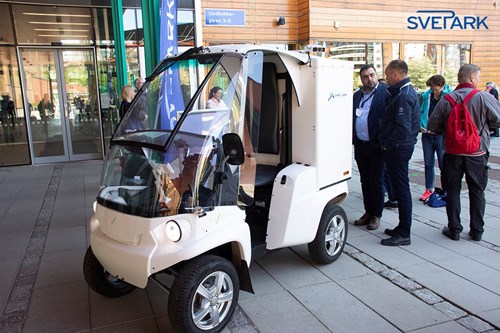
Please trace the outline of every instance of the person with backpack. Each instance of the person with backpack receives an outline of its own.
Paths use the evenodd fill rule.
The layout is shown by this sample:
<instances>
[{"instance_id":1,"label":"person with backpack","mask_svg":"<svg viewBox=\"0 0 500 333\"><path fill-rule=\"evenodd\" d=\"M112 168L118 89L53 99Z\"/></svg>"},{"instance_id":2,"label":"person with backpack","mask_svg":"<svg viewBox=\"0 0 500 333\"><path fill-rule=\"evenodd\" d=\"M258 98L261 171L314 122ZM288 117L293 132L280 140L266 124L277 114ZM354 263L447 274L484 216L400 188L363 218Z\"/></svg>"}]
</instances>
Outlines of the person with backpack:
<instances>
[{"instance_id":1,"label":"person with backpack","mask_svg":"<svg viewBox=\"0 0 500 333\"><path fill-rule=\"evenodd\" d=\"M427 128L428 119L431 115L435 107L439 101L444 95L448 94L451 90L445 79L442 75L434 75L425 82L429 89L421 94L421 105L420 110L421 114L420 119L420 131L423 133L421 137L425 168L425 182L426 190L418 200L424 201L430 197L434 190L434 183L435 173L434 169L435 163L435 158L437 155L438 165L441 170L442 168L442 159L443 155L442 142L442 136L429 131Z\"/></svg>"},{"instance_id":2,"label":"person with backpack","mask_svg":"<svg viewBox=\"0 0 500 333\"><path fill-rule=\"evenodd\" d=\"M470 227L469 236L476 241L481 241L484 230L485 197L484 192L487 184L488 174L488 168L487 164L489 155L488 149L490 144L490 129L500 127L500 105L490 93L476 89L480 79L480 68L472 64L465 64L459 69L458 76L459 85L453 91L438 102L428 122L428 129L436 133L444 134L443 140L444 146L443 166L441 176L442 187L447 193L447 199L446 210L449 224L441 230L445 236L457 242L463 229L460 218L461 207L460 202L461 185L464 174L469 191L470 213Z\"/></svg>"}]
</instances>

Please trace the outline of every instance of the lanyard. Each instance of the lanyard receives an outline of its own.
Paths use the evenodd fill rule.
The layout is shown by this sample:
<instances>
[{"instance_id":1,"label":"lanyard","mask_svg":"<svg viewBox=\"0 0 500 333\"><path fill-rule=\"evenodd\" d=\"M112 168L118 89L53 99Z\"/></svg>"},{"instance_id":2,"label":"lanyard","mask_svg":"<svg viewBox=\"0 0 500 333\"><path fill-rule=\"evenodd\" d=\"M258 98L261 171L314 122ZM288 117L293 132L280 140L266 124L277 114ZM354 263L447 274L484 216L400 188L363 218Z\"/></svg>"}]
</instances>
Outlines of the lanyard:
<instances>
[{"instance_id":1,"label":"lanyard","mask_svg":"<svg viewBox=\"0 0 500 333\"><path fill-rule=\"evenodd\" d=\"M361 99L361 103L359 107L361 109L363 108L364 104L372 98L373 98L374 95L376 91L376 87L374 90L366 99L362 100ZM364 95L363 96L364 98Z\"/></svg>"}]
</instances>

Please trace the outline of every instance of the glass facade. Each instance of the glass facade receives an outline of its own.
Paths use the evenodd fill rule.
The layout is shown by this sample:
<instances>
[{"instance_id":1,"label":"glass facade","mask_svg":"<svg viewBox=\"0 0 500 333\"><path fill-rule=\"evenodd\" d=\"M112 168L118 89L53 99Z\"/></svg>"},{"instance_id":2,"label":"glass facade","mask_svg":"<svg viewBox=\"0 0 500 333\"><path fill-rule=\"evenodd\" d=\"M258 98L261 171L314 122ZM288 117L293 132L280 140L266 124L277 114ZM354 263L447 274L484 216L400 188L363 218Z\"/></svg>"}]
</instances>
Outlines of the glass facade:
<instances>
[{"instance_id":1,"label":"glass facade","mask_svg":"<svg viewBox=\"0 0 500 333\"><path fill-rule=\"evenodd\" d=\"M61 1L61 5L41 4L0 3L0 9L4 14L0 27L0 165L15 165L67 161L102 157L103 151L119 121L119 94L117 86L112 10L108 1L94 1L90 7L87 2L80 4L76 1ZM128 83L132 84L137 77L146 77L144 62L144 37L140 1L123 1L123 17ZM178 16L179 48L195 46L194 15L194 0L179 0ZM44 100L49 107L39 107Z\"/></svg>"},{"instance_id":2,"label":"glass facade","mask_svg":"<svg viewBox=\"0 0 500 333\"><path fill-rule=\"evenodd\" d=\"M4 47L0 46L0 121L1 125L0 130L0 165L17 165L30 163L28 139L26 128L26 122L20 82L19 68L17 60L16 49L13 47ZM28 107L29 115L33 108L31 103Z\"/></svg>"},{"instance_id":3,"label":"glass facade","mask_svg":"<svg viewBox=\"0 0 500 333\"><path fill-rule=\"evenodd\" d=\"M427 90L425 83L429 77L435 74L440 74L444 76L448 84L453 87L457 84L456 74L461 65L470 62L471 56L471 44L439 44L417 43L406 42L402 43L384 42L365 42L359 41L353 42L319 41L316 43L326 47L325 57L343 60L353 61L354 65L353 86L355 89L360 85L359 76L359 70L364 64L368 63L373 64L380 78L384 76L384 69L391 60L396 59L403 59L408 63L409 69L409 74L415 87L419 90Z\"/></svg>"}]
</instances>

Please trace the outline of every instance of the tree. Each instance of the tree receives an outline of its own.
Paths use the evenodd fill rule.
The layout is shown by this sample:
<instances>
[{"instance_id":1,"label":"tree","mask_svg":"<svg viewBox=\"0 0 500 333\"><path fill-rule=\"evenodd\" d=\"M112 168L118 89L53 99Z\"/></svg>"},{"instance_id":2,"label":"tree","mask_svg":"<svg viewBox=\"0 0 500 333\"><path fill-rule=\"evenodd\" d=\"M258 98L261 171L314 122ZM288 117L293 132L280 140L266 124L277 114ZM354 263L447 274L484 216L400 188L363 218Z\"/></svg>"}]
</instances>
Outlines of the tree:
<instances>
[{"instance_id":1,"label":"tree","mask_svg":"<svg viewBox=\"0 0 500 333\"><path fill-rule=\"evenodd\" d=\"M412 83L415 88L420 91L427 90L426 82L431 76L436 74L436 68L432 61L429 57L424 57L416 59L412 59L408 61L409 73L408 73L411 78Z\"/></svg>"}]
</instances>

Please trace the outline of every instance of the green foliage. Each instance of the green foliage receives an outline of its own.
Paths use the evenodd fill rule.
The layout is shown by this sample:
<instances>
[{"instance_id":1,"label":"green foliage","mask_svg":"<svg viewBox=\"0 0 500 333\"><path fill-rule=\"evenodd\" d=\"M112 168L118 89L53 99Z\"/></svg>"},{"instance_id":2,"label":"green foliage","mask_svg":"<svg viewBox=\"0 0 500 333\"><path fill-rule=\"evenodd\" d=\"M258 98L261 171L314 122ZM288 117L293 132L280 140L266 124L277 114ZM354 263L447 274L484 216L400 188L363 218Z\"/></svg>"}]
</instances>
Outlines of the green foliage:
<instances>
[{"instance_id":1,"label":"green foliage","mask_svg":"<svg viewBox=\"0 0 500 333\"><path fill-rule=\"evenodd\" d=\"M425 83L431 76L436 74L436 68L431 59L427 57L421 57L423 58L409 60L408 63L409 71L408 75L410 76L412 83L415 88L420 91L424 91L428 89Z\"/></svg>"},{"instance_id":2,"label":"green foliage","mask_svg":"<svg viewBox=\"0 0 500 333\"><path fill-rule=\"evenodd\" d=\"M359 71L357 70L356 69L353 73L353 91L355 91L362 86L360 78Z\"/></svg>"},{"instance_id":3,"label":"green foliage","mask_svg":"<svg viewBox=\"0 0 500 333\"><path fill-rule=\"evenodd\" d=\"M453 89L457 84L458 86L458 81L457 76L458 70L455 66L451 66L451 67L446 66L445 69L443 76L445 77L446 83Z\"/></svg>"}]
</instances>

